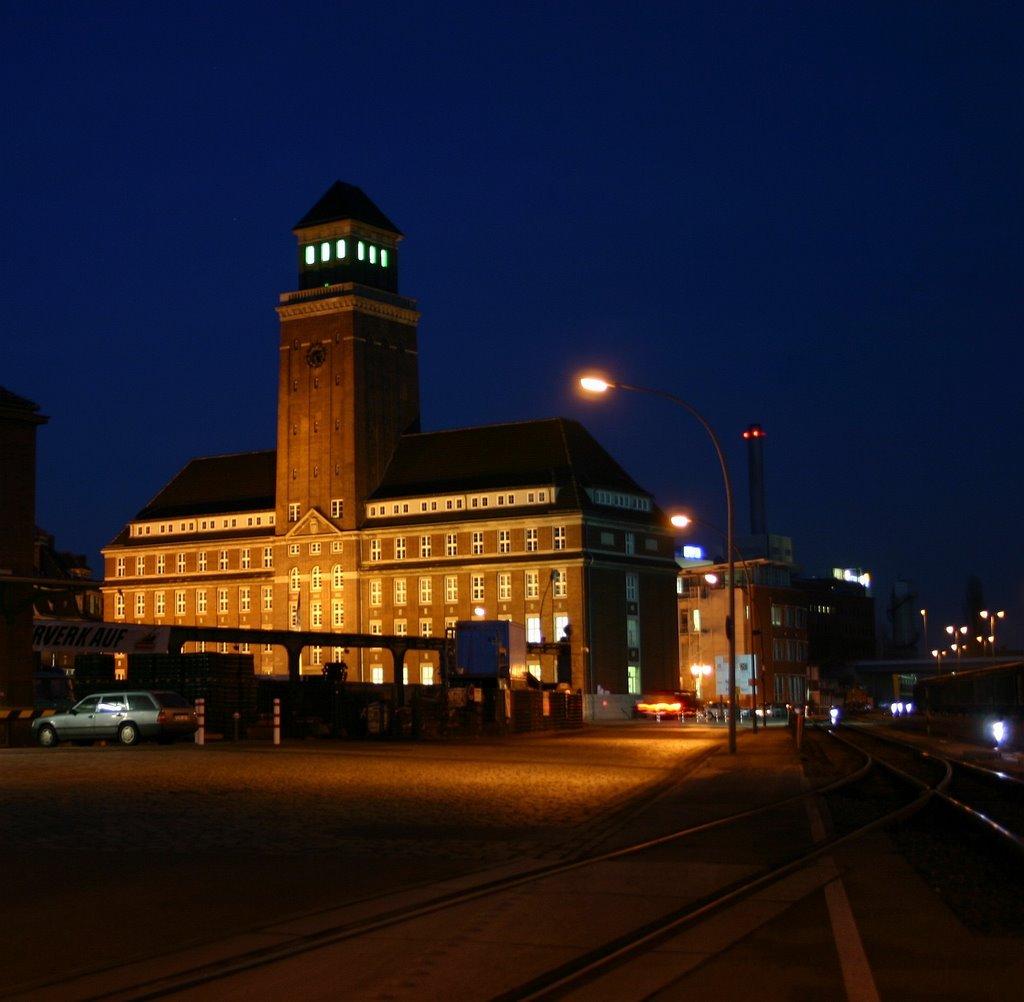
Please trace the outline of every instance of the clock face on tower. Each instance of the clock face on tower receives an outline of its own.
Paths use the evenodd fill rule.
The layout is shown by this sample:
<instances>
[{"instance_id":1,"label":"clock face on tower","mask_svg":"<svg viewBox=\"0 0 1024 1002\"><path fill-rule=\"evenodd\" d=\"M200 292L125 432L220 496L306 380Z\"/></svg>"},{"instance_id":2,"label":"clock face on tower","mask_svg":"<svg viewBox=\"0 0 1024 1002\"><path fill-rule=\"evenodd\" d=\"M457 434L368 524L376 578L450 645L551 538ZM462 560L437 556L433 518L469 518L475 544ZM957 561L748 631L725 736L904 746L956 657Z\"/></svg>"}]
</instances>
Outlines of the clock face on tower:
<instances>
[{"instance_id":1,"label":"clock face on tower","mask_svg":"<svg viewBox=\"0 0 1024 1002\"><path fill-rule=\"evenodd\" d=\"M319 368L324 364L326 356L326 348L321 344L315 344L310 347L306 354L306 362L312 368Z\"/></svg>"}]
</instances>

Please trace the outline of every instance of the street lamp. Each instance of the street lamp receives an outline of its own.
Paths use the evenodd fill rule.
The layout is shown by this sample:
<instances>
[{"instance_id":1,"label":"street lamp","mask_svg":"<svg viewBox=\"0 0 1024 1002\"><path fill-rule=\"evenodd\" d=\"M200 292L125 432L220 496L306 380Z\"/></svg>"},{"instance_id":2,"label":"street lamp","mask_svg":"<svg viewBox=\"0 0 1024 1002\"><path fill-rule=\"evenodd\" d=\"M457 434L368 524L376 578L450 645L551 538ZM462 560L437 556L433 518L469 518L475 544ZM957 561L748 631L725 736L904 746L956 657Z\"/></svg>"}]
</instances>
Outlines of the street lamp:
<instances>
[{"instance_id":1,"label":"street lamp","mask_svg":"<svg viewBox=\"0 0 1024 1002\"><path fill-rule=\"evenodd\" d=\"M586 376L579 379L580 387L591 393L603 393L610 389L619 389L643 393L667 400L688 411L702 426L711 440L718 458L723 478L726 499L727 517L726 543L728 571L728 589L726 627L729 644L729 659L728 674L729 696L728 747L730 753L736 753L736 653L734 623L735 599L734 533L734 509L731 482L727 462L716 434L704 416L692 405L677 396L660 390L617 382L594 376Z\"/></svg>"},{"instance_id":2,"label":"street lamp","mask_svg":"<svg viewBox=\"0 0 1024 1002\"><path fill-rule=\"evenodd\" d=\"M995 658L995 620L1005 618L1005 610L988 612L988 610L982 610L978 613L982 620L988 620L989 624L989 633L988 640L990 647L990 655Z\"/></svg>"},{"instance_id":3,"label":"street lamp","mask_svg":"<svg viewBox=\"0 0 1024 1002\"><path fill-rule=\"evenodd\" d=\"M958 626L947 625L944 630L954 640L950 648L957 654L957 667L960 668L962 651L964 644L959 640L960 636L964 636L970 631L967 626Z\"/></svg>"},{"instance_id":4,"label":"street lamp","mask_svg":"<svg viewBox=\"0 0 1024 1002\"><path fill-rule=\"evenodd\" d=\"M937 664L937 674L941 674L942 666L942 658L947 653L941 649L933 649L931 652L932 656L936 658Z\"/></svg>"},{"instance_id":5,"label":"street lamp","mask_svg":"<svg viewBox=\"0 0 1024 1002\"><path fill-rule=\"evenodd\" d=\"M919 611L923 621L923 638L925 650L927 650L928 641L927 622L927 610L923 608Z\"/></svg>"}]
</instances>

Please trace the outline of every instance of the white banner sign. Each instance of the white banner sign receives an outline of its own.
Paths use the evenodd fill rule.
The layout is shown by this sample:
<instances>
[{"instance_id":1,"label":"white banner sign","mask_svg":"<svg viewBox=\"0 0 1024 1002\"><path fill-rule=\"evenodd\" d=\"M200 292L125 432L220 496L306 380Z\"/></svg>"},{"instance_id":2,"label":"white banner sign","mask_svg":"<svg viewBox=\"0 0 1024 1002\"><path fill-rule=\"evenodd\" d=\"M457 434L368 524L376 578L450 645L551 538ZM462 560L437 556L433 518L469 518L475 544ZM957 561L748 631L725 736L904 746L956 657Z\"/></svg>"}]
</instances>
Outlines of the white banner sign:
<instances>
[{"instance_id":1,"label":"white banner sign","mask_svg":"<svg viewBox=\"0 0 1024 1002\"><path fill-rule=\"evenodd\" d=\"M755 676L756 655L736 655L736 670L735 679L737 691L742 694L754 694L753 680ZM728 656L717 655L715 659L715 671L716 695L728 698L729 694L729 661Z\"/></svg>"},{"instance_id":2,"label":"white banner sign","mask_svg":"<svg viewBox=\"0 0 1024 1002\"><path fill-rule=\"evenodd\" d=\"M81 653L167 653L171 628L140 625L79 621L35 620L33 632L33 650Z\"/></svg>"}]
</instances>

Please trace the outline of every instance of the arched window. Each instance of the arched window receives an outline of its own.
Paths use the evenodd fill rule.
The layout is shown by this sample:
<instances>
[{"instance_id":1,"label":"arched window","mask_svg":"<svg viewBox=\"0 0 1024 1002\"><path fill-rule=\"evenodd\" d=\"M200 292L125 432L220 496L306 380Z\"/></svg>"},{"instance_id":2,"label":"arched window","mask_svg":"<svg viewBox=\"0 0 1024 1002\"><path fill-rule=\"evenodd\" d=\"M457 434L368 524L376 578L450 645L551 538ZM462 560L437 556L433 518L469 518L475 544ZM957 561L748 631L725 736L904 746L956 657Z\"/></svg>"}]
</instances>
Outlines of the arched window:
<instances>
[{"instance_id":1,"label":"arched window","mask_svg":"<svg viewBox=\"0 0 1024 1002\"><path fill-rule=\"evenodd\" d=\"M300 573L297 567L291 568L289 573L290 589L293 592L298 592L300 587Z\"/></svg>"}]
</instances>

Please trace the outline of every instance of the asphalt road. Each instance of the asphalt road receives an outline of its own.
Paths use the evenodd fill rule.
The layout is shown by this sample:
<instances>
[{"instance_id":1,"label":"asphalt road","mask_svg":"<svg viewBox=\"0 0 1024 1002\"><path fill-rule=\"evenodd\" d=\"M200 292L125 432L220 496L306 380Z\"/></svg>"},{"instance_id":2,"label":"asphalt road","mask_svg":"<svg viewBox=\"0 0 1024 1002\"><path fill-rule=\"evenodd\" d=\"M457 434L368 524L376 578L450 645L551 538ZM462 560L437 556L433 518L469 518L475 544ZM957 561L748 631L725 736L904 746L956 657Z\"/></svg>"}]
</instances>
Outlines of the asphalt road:
<instances>
[{"instance_id":1,"label":"asphalt road","mask_svg":"<svg viewBox=\"0 0 1024 1002\"><path fill-rule=\"evenodd\" d=\"M0 850L3 860L4 930L0 939L0 988L42 978L56 969L69 971L161 952L372 895L524 859L559 859L599 836L620 807L680 773L691 758L722 735L704 729L642 723L539 736L445 744L319 741L283 745L237 744L0 749Z\"/></svg>"}]
</instances>

